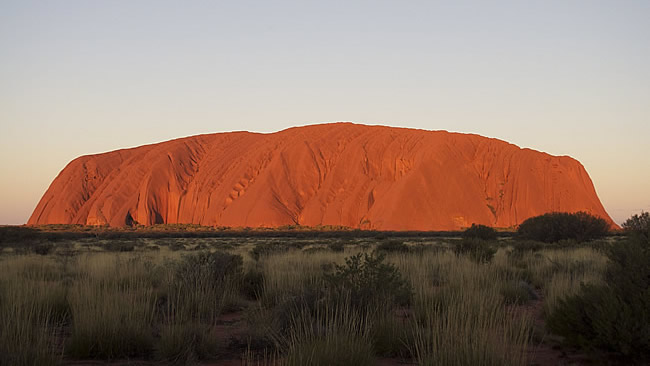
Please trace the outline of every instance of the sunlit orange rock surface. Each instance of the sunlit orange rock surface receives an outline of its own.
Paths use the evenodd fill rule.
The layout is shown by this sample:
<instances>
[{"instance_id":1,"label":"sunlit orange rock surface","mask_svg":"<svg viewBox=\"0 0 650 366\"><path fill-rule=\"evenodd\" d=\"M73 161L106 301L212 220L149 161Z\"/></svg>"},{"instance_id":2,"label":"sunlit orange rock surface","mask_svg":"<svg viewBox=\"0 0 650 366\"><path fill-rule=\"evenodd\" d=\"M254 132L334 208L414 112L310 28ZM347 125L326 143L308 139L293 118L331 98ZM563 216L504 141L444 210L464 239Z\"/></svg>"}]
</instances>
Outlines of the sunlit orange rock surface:
<instances>
[{"instance_id":1,"label":"sunlit orange rock surface","mask_svg":"<svg viewBox=\"0 0 650 366\"><path fill-rule=\"evenodd\" d=\"M583 166L574 159L521 148L503 141L476 135L340 123L292 128L272 134L237 132L194 136L151 145L80 157L72 161L51 184L30 218L28 224L77 224L121 226L134 224L183 223L225 226L272 227L294 224L310 226L325 225L342 225L355 228L389 230L446 230L461 229L474 223L500 227L513 227L529 217L552 211L586 211L604 218L615 225L604 209Z\"/></svg>"}]
</instances>

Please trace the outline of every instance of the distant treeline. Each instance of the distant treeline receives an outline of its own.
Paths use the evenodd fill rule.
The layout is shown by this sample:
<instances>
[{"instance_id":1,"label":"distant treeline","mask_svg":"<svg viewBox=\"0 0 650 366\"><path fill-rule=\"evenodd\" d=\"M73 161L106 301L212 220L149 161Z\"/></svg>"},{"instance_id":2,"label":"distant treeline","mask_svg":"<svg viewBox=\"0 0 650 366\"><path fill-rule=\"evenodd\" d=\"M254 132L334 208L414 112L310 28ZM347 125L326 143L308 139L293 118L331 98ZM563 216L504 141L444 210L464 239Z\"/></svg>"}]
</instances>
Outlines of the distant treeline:
<instances>
[{"instance_id":1,"label":"distant treeline","mask_svg":"<svg viewBox=\"0 0 650 366\"><path fill-rule=\"evenodd\" d=\"M0 243L45 240L51 241L80 239L85 238L112 239L158 238L186 238L241 237L259 237L320 238L366 238L373 237L380 239L395 237L462 237L462 231L388 231L364 230L341 227L316 227L288 226L276 228L238 228L212 227L193 225L163 225L118 228L77 225L47 225L45 226L0 226ZM506 237L513 237L514 231L499 231L499 236Z\"/></svg>"}]
</instances>

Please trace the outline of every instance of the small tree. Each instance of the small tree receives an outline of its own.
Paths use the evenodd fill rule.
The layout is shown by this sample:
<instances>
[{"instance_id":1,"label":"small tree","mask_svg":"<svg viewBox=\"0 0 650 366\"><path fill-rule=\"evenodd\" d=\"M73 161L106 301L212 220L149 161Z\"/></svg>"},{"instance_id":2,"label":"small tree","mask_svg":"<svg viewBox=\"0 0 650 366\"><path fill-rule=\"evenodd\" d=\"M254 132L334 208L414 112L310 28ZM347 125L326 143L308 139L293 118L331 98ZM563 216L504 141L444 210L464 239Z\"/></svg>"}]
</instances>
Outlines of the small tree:
<instances>
[{"instance_id":1,"label":"small tree","mask_svg":"<svg viewBox=\"0 0 650 366\"><path fill-rule=\"evenodd\" d=\"M371 254L363 253L345 258L345 265L336 265L334 273L325 275L325 280L334 298L349 299L353 305L363 308L373 307L381 303L393 305L404 305L409 303L412 296L412 289L410 284L393 264L384 262L385 255L376 253Z\"/></svg>"},{"instance_id":2,"label":"small tree","mask_svg":"<svg viewBox=\"0 0 650 366\"><path fill-rule=\"evenodd\" d=\"M646 239L650 238L650 213L646 212L642 212L641 215L636 214L627 219L625 223L624 222L622 226L624 230L627 234L643 236Z\"/></svg>"},{"instance_id":3,"label":"small tree","mask_svg":"<svg viewBox=\"0 0 650 366\"><path fill-rule=\"evenodd\" d=\"M479 224L472 224L472 226L463 232L463 238L473 238L485 240L493 240L497 239L497 232L494 228L487 226Z\"/></svg>"},{"instance_id":4,"label":"small tree","mask_svg":"<svg viewBox=\"0 0 650 366\"><path fill-rule=\"evenodd\" d=\"M609 234L609 223L604 219L585 212L570 213L560 212L553 212L530 218L521 223L517 231L518 235L523 238L535 240L550 243L571 239L580 242L601 238Z\"/></svg>"}]
</instances>

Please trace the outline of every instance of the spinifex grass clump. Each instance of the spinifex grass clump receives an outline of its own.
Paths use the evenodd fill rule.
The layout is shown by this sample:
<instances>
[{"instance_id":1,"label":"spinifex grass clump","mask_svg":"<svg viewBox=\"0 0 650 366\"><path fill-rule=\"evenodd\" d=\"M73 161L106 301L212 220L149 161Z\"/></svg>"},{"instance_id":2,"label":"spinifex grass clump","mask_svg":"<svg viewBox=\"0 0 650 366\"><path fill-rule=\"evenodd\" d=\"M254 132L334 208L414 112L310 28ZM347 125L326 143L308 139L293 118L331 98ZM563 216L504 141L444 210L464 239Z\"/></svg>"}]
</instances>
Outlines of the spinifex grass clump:
<instances>
[{"instance_id":1,"label":"spinifex grass clump","mask_svg":"<svg viewBox=\"0 0 650 366\"><path fill-rule=\"evenodd\" d=\"M332 266L332 262L341 263L345 257L345 253L325 252L320 252L316 254L310 254L303 251L290 251L280 255L274 255L265 257L259 261L259 269L263 272L264 282L263 286L264 290L261 299L262 304L266 307L271 307L277 304L283 303L287 300L301 295L305 289L319 289L323 288L323 276L324 268Z\"/></svg>"},{"instance_id":2,"label":"spinifex grass clump","mask_svg":"<svg viewBox=\"0 0 650 366\"><path fill-rule=\"evenodd\" d=\"M370 334L371 326L368 313L351 307L349 301L341 301L337 302L329 302L321 307L317 307L313 310L308 308L298 308L292 317L290 327L291 331L284 341L288 350L286 357L285 365L292 366L312 365L317 366L342 365L374 365L374 359L372 343Z\"/></svg>"},{"instance_id":3,"label":"spinifex grass clump","mask_svg":"<svg viewBox=\"0 0 650 366\"><path fill-rule=\"evenodd\" d=\"M166 281L163 285L165 295L160 299L162 320L161 338L158 348L158 353L161 358L174 363L186 363L192 361L211 358L216 355L218 348L218 342L212 329L216 321L228 299L234 292L235 286L241 281L242 271L242 257L222 252L202 252L196 254L184 256L182 260L174 264L168 270Z\"/></svg>"},{"instance_id":4,"label":"spinifex grass clump","mask_svg":"<svg viewBox=\"0 0 650 366\"><path fill-rule=\"evenodd\" d=\"M175 283L188 289L200 289L204 286L210 286L214 288L219 288L230 282L238 281L241 277L243 260L241 256L222 252L198 252L200 253L183 256L181 261L178 262L175 267Z\"/></svg>"},{"instance_id":5,"label":"spinifex grass clump","mask_svg":"<svg viewBox=\"0 0 650 366\"><path fill-rule=\"evenodd\" d=\"M277 256L267 258L264 263L266 271L265 280L269 285L264 296L269 300L261 302L268 308L260 308L253 322L269 329L266 333L272 335L271 339L255 339L254 344L274 344L280 352L285 352L288 364L342 365L369 364L376 354L397 354L400 350L399 323L392 322L393 310L401 304L408 304L412 295L411 289L394 265L385 262L383 254L359 254L344 258L332 252L320 252L308 258L304 253L288 255L284 258ZM331 265L332 260L339 262L344 259L345 265ZM269 260L276 265L270 267ZM284 283L281 288L275 284ZM295 260L295 265L287 265Z\"/></svg>"},{"instance_id":6,"label":"spinifex grass clump","mask_svg":"<svg viewBox=\"0 0 650 366\"><path fill-rule=\"evenodd\" d=\"M532 324L530 317L524 312L517 314L509 310L501 293L500 283L515 280L511 272L503 272L501 268L507 258L503 252L497 254L494 261L488 264L479 264L465 256L457 256L450 252L440 252L431 255L416 257L394 257L395 262L413 285L414 293L412 312L405 325L409 333L401 339L409 348L412 356L418 364L429 365L525 365L527 361L527 354Z\"/></svg>"},{"instance_id":7,"label":"spinifex grass clump","mask_svg":"<svg viewBox=\"0 0 650 366\"><path fill-rule=\"evenodd\" d=\"M170 293L162 310L162 323L160 333L160 340L157 348L159 357L169 362L185 364L193 361L215 357L219 344L212 329L215 323L216 317L222 306L222 302L216 298L217 294L207 289L199 294L205 296L205 305L209 305L213 308L206 319L205 306L198 306L195 301L186 302L183 295L187 293L176 287L175 292Z\"/></svg>"},{"instance_id":8,"label":"spinifex grass clump","mask_svg":"<svg viewBox=\"0 0 650 366\"><path fill-rule=\"evenodd\" d=\"M140 356L145 358L153 351L154 343L151 328L155 313L155 298L153 290L148 279L142 276L140 263L130 262L123 263L118 260L108 271L82 273L70 290L69 299L72 316L72 333L66 348L66 353L75 358L94 358L111 359Z\"/></svg>"},{"instance_id":9,"label":"spinifex grass clump","mask_svg":"<svg viewBox=\"0 0 650 366\"><path fill-rule=\"evenodd\" d=\"M474 238L465 238L454 245L454 252L457 255L465 255L478 263L489 263L495 255L496 250L490 242L485 240Z\"/></svg>"},{"instance_id":10,"label":"spinifex grass clump","mask_svg":"<svg viewBox=\"0 0 650 366\"><path fill-rule=\"evenodd\" d=\"M97 283L87 280L80 283L71 291L70 295L73 317L72 335L66 348L66 352L70 355L77 358L99 358L110 359L139 356L148 356L153 348L153 339L150 329L154 313L154 299L151 289L141 283L135 282L118 286L106 283Z\"/></svg>"},{"instance_id":11,"label":"spinifex grass clump","mask_svg":"<svg viewBox=\"0 0 650 366\"><path fill-rule=\"evenodd\" d=\"M58 363L59 355L53 343L60 319L55 318L46 305L28 300L24 302L13 302L3 301L0 305L0 365L54 365ZM14 286L8 288L0 289L0 296L4 297L19 298L26 295Z\"/></svg>"},{"instance_id":12,"label":"spinifex grass clump","mask_svg":"<svg viewBox=\"0 0 650 366\"><path fill-rule=\"evenodd\" d=\"M12 261L0 261L0 330L0 365L57 365L61 357L61 351L56 342L68 313L65 289L59 281L63 272L55 262L41 258L21 257Z\"/></svg>"},{"instance_id":13,"label":"spinifex grass clump","mask_svg":"<svg viewBox=\"0 0 650 366\"><path fill-rule=\"evenodd\" d=\"M590 248L579 248L567 250L548 250L540 253L541 262L532 267L532 274L535 283L542 283L544 301L543 308L546 315L552 313L561 298L575 294L579 292L583 284L596 284L601 283L603 273L607 264L607 258L600 252Z\"/></svg>"},{"instance_id":14,"label":"spinifex grass clump","mask_svg":"<svg viewBox=\"0 0 650 366\"><path fill-rule=\"evenodd\" d=\"M546 244L542 242L531 240L516 240L512 245L512 249L508 253L511 259L518 260L540 251L545 248L550 248L554 244Z\"/></svg>"},{"instance_id":15,"label":"spinifex grass clump","mask_svg":"<svg viewBox=\"0 0 650 366\"><path fill-rule=\"evenodd\" d=\"M414 321L412 325L413 337L412 352L419 365L523 365L527 365L527 350L532 324L529 318L518 318L505 313L497 297L488 297L484 302L469 298L478 294L463 295L459 293L448 295L456 297L450 306L434 305L418 316L424 321L420 323Z\"/></svg>"}]
</instances>

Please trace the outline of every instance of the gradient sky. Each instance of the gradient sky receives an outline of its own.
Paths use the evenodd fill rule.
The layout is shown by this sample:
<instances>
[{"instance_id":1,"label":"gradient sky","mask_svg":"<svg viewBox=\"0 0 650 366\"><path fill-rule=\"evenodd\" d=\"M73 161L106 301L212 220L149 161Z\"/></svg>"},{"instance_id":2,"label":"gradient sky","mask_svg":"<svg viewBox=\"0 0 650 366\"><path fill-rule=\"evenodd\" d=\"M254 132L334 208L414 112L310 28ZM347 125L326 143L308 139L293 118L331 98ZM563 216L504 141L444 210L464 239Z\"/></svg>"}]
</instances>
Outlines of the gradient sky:
<instances>
[{"instance_id":1,"label":"gradient sky","mask_svg":"<svg viewBox=\"0 0 650 366\"><path fill-rule=\"evenodd\" d=\"M77 156L197 134L237 130L271 132L293 126L331 121L341 121L476 133L557 155L570 155L584 164L608 213L619 223L640 210L650 211L650 1L340 1L0 1L0 224L24 224L58 171Z\"/></svg>"}]
</instances>

